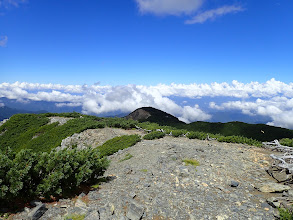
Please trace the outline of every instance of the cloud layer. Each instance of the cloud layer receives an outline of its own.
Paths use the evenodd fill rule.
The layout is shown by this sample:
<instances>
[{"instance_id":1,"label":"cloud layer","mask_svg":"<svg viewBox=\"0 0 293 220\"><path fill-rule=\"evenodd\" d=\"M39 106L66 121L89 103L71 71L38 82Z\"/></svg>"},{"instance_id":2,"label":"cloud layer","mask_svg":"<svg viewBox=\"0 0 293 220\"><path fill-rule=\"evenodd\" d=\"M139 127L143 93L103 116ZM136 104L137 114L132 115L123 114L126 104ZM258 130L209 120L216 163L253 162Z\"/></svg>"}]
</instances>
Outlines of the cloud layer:
<instances>
[{"instance_id":1,"label":"cloud layer","mask_svg":"<svg viewBox=\"0 0 293 220\"><path fill-rule=\"evenodd\" d=\"M27 101L46 101L55 103L59 107L67 106L72 107L80 106L85 114L102 114L117 111L127 113L144 106L150 106L161 109L178 117L183 121L188 122L210 120L212 117L208 110L229 111L234 110L238 110L247 115L255 116L267 116L271 118L271 122L269 124L293 129L293 97L293 83L285 83L272 79L264 83L254 82L245 84L237 81L233 81L229 83L193 84L171 84L169 85L161 84L154 86L134 85L112 86L90 85L74 85L44 84L20 82L12 83L4 83L0 84L0 97L4 97L10 99L15 99L20 102ZM208 109L203 110L203 106L195 104L199 99L203 100L206 98L212 99L217 97L224 97L226 101L209 102ZM193 104L189 101L185 101L180 103L176 102L176 97L182 100L193 100Z\"/></svg>"}]
</instances>

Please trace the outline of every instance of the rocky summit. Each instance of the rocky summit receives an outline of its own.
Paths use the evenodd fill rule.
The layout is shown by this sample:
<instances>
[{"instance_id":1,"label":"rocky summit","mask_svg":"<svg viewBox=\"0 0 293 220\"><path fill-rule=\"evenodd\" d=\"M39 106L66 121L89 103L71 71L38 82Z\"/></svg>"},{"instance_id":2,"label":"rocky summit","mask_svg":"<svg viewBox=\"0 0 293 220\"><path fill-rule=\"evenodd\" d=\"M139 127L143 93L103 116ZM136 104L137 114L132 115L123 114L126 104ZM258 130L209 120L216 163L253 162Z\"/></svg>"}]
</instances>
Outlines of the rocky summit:
<instances>
[{"instance_id":1,"label":"rocky summit","mask_svg":"<svg viewBox=\"0 0 293 220\"><path fill-rule=\"evenodd\" d=\"M292 201L293 194L290 186L279 183L268 174L267 169L271 165L270 150L241 144L221 143L216 141L198 140L191 140L184 137L176 138L168 136L157 140L144 140L129 148L120 151L109 157L111 164L105 173L103 178L99 179L95 189L88 192L84 192L74 198L61 200L51 203L33 202L35 208L27 208L22 212L10 217L14 219L39 219L43 220L64 219L79 219L92 220L97 219L106 220L110 219L127 220L151 219L156 220L170 219L179 220L192 220L209 219L214 220L235 219L268 220L277 218L280 212L275 208L283 205L282 201Z\"/></svg>"}]
</instances>

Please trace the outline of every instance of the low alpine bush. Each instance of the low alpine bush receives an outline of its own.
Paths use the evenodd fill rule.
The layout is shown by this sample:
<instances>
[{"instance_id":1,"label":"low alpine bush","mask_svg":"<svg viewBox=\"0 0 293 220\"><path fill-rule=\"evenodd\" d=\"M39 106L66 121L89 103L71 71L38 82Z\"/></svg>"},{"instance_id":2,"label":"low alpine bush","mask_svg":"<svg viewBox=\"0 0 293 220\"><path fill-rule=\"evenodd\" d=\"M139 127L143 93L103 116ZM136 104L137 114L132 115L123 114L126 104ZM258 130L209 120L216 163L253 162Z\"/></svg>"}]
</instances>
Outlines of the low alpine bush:
<instances>
[{"instance_id":1,"label":"low alpine bush","mask_svg":"<svg viewBox=\"0 0 293 220\"><path fill-rule=\"evenodd\" d=\"M40 153L36 153L31 150L21 150L20 152L16 153L7 148L7 149L0 151L0 203L11 202L18 198L25 198L29 199L41 196L43 197L56 196L61 195L67 191L71 191L77 188L82 183L90 182L99 176L101 176L108 166L110 162L105 158L101 158L99 152L91 148L89 148L82 150L72 149L74 150L67 149L60 151L55 151Z\"/></svg>"},{"instance_id":2,"label":"low alpine bush","mask_svg":"<svg viewBox=\"0 0 293 220\"><path fill-rule=\"evenodd\" d=\"M147 140L159 139L164 137L165 135L166 134L160 131L154 131L150 133L145 135L143 138Z\"/></svg>"}]
</instances>

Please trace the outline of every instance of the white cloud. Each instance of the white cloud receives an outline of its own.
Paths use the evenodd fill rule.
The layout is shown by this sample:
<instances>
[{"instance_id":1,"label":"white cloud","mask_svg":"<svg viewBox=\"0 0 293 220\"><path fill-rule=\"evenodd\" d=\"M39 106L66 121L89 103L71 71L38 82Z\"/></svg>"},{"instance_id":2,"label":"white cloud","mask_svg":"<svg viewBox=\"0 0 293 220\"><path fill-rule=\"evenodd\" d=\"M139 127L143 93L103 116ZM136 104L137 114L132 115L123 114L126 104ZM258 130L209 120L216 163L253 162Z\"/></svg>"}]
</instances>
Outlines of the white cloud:
<instances>
[{"instance_id":1,"label":"white cloud","mask_svg":"<svg viewBox=\"0 0 293 220\"><path fill-rule=\"evenodd\" d=\"M70 106L74 107L78 106L82 106L83 113L88 114L101 114L115 111L130 112L140 107L151 106L162 110L182 118L182 120L188 121L203 120L208 119L210 116L205 113L197 106L191 107L187 105L181 107L167 96L162 94L159 87L152 87L132 85L120 86L106 86L94 85L90 86L86 85L82 86L78 85L70 85L66 86L57 84L52 84L24 83L17 82L15 83L4 83L0 84L0 97L5 97L9 99L15 99L21 102L28 100L37 101L44 101L55 102L56 107Z\"/></svg>"},{"instance_id":2,"label":"white cloud","mask_svg":"<svg viewBox=\"0 0 293 220\"><path fill-rule=\"evenodd\" d=\"M45 84L20 82L0 84L0 97L5 97L9 99L15 99L22 102L27 101L47 101L55 103L59 107L67 106L71 107L82 106L83 113L92 114L90 113L101 114L108 113L113 111L130 112L140 107L151 106L172 114L186 122L209 120L212 116L203 111L203 106L196 105L180 101L176 103L174 97L180 97L186 100L218 97L222 98L209 103L208 108L223 111L238 110L247 115L256 116L269 116L272 124L293 129L293 117L289 118L293 113L293 83L286 83L271 79L264 83L255 82L243 83L236 81L229 83L193 84L171 84L169 85L161 84L154 86L135 85L113 86L102 86L98 84L90 85L75 85ZM226 100L220 102L219 100Z\"/></svg>"},{"instance_id":3,"label":"white cloud","mask_svg":"<svg viewBox=\"0 0 293 220\"><path fill-rule=\"evenodd\" d=\"M0 47L5 47L6 46L8 41L8 37L6 36L0 36Z\"/></svg>"},{"instance_id":4,"label":"white cloud","mask_svg":"<svg viewBox=\"0 0 293 220\"><path fill-rule=\"evenodd\" d=\"M203 2L203 0L136 0L140 12L145 13L152 13L158 15L174 15L189 14L199 9Z\"/></svg>"},{"instance_id":5,"label":"white cloud","mask_svg":"<svg viewBox=\"0 0 293 220\"><path fill-rule=\"evenodd\" d=\"M207 114L200 109L198 105L193 106L195 107L188 106L184 106L183 109L182 116L178 119L184 122L188 123L196 121L203 121L207 120L211 118L211 115Z\"/></svg>"},{"instance_id":6,"label":"white cloud","mask_svg":"<svg viewBox=\"0 0 293 220\"><path fill-rule=\"evenodd\" d=\"M227 111L232 110L241 110L243 114L245 114L253 116L258 115L264 116L268 116L273 120L267 124L277 126L293 129L293 114L293 98L289 98L282 96L277 96L269 99L260 99L260 98L253 102L251 101L231 101L223 103L217 105L213 102L210 103L210 107L214 109Z\"/></svg>"},{"instance_id":7,"label":"white cloud","mask_svg":"<svg viewBox=\"0 0 293 220\"><path fill-rule=\"evenodd\" d=\"M219 8L206 11L203 12L198 14L197 15L190 19L185 21L185 24L189 24L202 23L206 22L208 20L213 20L218 17L221 16L228 14L233 13L239 12L245 10L240 6L235 6L231 5L233 6L224 6Z\"/></svg>"},{"instance_id":8,"label":"white cloud","mask_svg":"<svg viewBox=\"0 0 293 220\"><path fill-rule=\"evenodd\" d=\"M64 106L69 107L77 107L82 106L82 103L56 103L55 105L58 107L66 107Z\"/></svg>"}]
</instances>

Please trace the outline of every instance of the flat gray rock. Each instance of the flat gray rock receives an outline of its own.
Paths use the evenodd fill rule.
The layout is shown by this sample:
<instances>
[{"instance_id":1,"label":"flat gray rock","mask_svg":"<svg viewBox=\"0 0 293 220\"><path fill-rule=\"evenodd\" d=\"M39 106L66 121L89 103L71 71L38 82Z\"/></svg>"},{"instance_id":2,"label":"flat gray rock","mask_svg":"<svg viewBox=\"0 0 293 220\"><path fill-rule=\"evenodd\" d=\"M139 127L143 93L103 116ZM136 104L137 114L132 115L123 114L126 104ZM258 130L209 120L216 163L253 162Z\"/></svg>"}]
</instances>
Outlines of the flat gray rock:
<instances>
[{"instance_id":1,"label":"flat gray rock","mask_svg":"<svg viewBox=\"0 0 293 220\"><path fill-rule=\"evenodd\" d=\"M139 207L133 204L130 204L127 211L126 217L127 217L132 220L140 220L142 217L144 213L144 209L141 207Z\"/></svg>"},{"instance_id":2,"label":"flat gray rock","mask_svg":"<svg viewBox=\"0 0 293 220\"><path fill-rule=\"evenodd\" d=\"M291 189L291 187L286 185L281 184L272 182L267 182L269 183L264 183L262 184L258 187L256 188L261 192L271 193L276 192L281 192L286 191Z\"/></svg>"},{"instance_id":3,"label":"flat gray rock","mask_svg":"<svg viewBox=\"0 0 293 220\"><path fill-rule=\"evenodd\" d=\"M31 220L38 220L47 210L46 206L44 205L46 204L39 204L28 213L28 218Z\"/></svg>"}]
</instances>

